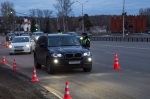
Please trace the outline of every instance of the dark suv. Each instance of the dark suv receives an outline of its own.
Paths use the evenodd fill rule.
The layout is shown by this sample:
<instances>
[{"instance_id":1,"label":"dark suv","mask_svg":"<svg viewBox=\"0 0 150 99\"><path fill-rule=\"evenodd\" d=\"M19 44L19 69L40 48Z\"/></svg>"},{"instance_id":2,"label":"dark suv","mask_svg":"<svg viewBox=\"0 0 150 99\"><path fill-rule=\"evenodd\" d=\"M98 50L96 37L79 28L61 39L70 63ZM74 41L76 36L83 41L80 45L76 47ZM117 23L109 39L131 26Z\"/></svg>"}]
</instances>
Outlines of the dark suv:
<instances>
[{"instance_id":1,"label":"dark suv","mask_svg":"<svg viewBox=\"0 0 150 99\"><path fill-rule=\"evenodd\" d=\"M72 36L73 35L61 34L49 34L41 36L40 36L36 44L35 52L34 53L34 66L37 68L41 68L41 65L43 65L47 67L47 71L49 74L53 74L54 72L54 70L61 68L65 69L66 68L84 68L82 69L86 72L90 72L92 68L92 56L89 50L86 49L82 47L76 37Z\"/></svg>"}]
</instances>

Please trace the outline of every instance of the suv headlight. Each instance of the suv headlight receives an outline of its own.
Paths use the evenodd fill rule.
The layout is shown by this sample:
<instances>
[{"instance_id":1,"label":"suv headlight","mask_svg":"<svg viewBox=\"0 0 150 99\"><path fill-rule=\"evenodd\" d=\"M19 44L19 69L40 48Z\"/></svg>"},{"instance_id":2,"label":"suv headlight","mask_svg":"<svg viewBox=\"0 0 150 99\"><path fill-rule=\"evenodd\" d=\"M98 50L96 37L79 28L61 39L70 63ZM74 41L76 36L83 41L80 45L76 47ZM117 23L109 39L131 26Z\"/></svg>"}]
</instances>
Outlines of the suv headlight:
<instances>
[{"instance_id":1,"label":"suv headlight","mask_svg":"<svg viewBox=\"0 0 150 99\"><path fill-rule=\"evenodd\" d=\"M82 38L84 37L80 37L80 40L84 39Z\"/></svg>"},{"instance_id":2,"label":"suv headlight","mask_svg":"<svg viewBox=\"0 0 150 99\"><path fill-rule=\"evenodd\" d=\"M53 53L52 55L51 53L51 56L57 58L58 57L62 57L62 54L57 53Z\"/></svg>"},{"instance_id":3,"label":"suv headlight","mask_svg":"<svg viewBox=\"0 0 150 99\"><path fill-rule=\"evenodd\" d=\"M83 53L83 56L91 56L91 53L90 52L87 52Z\"/></svg>"}]
</instances>

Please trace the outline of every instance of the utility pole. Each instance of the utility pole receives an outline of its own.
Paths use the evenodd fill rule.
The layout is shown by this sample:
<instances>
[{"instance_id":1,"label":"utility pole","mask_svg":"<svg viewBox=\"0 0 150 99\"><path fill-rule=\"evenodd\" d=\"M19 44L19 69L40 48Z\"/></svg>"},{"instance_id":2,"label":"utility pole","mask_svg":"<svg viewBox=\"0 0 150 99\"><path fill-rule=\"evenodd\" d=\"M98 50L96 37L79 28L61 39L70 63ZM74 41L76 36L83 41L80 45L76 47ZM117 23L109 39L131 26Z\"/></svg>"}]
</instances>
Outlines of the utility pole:
<instances>
[{"instance_id":1,"label":"utility pole","mask_svg":"<svg viewBox=\"0 0 150 99\"><path fill-rule=\"evenodd\" d=\"M89 1L87 1L84 3L82 3L78 1L75 1L81 4L82 6L82 30L84 33L84 22L83 9L83 5L87 2Z\"/></svg>"},{"instance_id":2,"label":"utility pole","mask_svg":"<svg viewBox=\"0 0 150 99\"><path fill-rule=\"evenodd\" d=\"M124 24L125 12L124 8L125 6L125 0L123 0L123 14L122 12L123 18L123 39L124 37L124 31L125 33Z\"/></svg>"}]
</instances>

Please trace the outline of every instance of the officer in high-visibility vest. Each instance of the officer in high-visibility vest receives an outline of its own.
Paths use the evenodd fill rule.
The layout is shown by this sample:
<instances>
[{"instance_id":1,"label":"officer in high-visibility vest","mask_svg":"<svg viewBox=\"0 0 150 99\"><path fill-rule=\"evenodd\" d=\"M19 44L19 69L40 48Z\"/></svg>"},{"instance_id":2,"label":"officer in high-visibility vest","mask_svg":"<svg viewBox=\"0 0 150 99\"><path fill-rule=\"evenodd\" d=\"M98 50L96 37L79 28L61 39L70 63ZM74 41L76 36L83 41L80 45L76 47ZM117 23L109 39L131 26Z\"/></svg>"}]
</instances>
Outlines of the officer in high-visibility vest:
<instances>
[{"instance_id":1,"label":"officer in high-visibility vest","mask_svg":"<svg viewBox=\"0 0 150 99\"><path fill-rule=\"evenodd\" d=\"M58 34L62 34L63 33L59 30L58 29Z\"/></svg>"},{"instance_id":2,"label":"officer in high-visibility vest","mask_svg":"<svg viewBox=\"0 0 150 99\"><path fill-rule=\"evenodd\" d=\"M90 39L87 35L87 33L82 33L83 40L82 38L81 43L83 47L89 50L90 46Z\"/></svg>"}]
</instances>

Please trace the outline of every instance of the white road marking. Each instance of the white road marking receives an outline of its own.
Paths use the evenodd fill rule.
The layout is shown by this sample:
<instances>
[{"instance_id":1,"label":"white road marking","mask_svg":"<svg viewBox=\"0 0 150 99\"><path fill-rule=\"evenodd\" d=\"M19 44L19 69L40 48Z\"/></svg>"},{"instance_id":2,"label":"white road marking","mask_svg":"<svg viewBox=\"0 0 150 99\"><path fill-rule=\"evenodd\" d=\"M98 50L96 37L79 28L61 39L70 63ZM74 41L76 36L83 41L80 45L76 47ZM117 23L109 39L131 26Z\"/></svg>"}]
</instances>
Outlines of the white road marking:
<instances>
[{"instance_id":1,"label":"white road marking","mask_svg":"<svg viewBox=\"0 0 150 99\"><path fill-rule=\"evenodd\" d=\"M105 52L103 53L111 54L115 54L115 53L109 52ZM117 52L117 55L121 55L122 54L118 54Z\"/></svg>"},{"instance_id":2,"label":"white road marking","mask_svg":"<svg viewBox=\"0 0 150 99\"><path fill-rule=\"evenodd\" d=\"M132 71L130 70L125 70L128 71Z\"/></svg>"},{"instance_id":3,"label":"white road marking","mask_svg":"<svg viewBox=\"0 0 150 99\"><path fill-rule=\"evenodd\" d=\"M6 50L6 48L2 49L0 49L1 50Z\"/></svg>"},{"instance_id":4,"label":"white road marking","mask_svg":"<svg viewBox=\"0 0 150 99\"><path fill-rule=\"evenodd\" d=\"M146 50L150 50L150 48L142 48L132 47L120 46L107 45L100 45L102 46L106 46L117 47L126 48L139 49Z\"/></svg>"},{"instance_id":5,"label":"white road marking","mask_svg":"<svg viewBox=\"0 0 150 99\"><path fill-rule=\"evenodd\" d=\"M150 76L150 74L146 74L144 75Z\"/></svg>"},{"instance_id":6,"label":"white road marking","mask_svg":"<svg viewBox=\"0 0 150 99\"><path fill-rule=\"evenodd\" d=\"M134 72L137 73L142 73L140 72Z\"/></svg>"}]
</instances>

